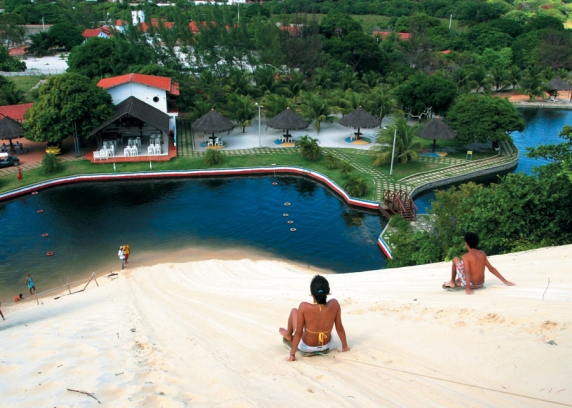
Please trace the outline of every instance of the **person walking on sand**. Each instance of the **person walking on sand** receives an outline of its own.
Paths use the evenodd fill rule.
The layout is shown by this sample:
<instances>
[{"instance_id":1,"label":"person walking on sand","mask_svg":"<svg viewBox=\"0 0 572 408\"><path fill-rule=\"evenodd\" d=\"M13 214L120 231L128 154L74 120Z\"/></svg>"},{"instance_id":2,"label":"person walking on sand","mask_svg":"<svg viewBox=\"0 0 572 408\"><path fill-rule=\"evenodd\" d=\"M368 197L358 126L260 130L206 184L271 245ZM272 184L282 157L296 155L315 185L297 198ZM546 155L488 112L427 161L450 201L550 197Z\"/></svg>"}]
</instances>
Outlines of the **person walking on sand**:
<instances>
[{"instance_id":1,"label":"person walking on sand","mask_svg":"<svg viewBox=\"0 0 572 408\"><path fill-rule=\"evenodd\" d=\"M31 276L29 273L25 281L25 282L28 287L30 291L30 294L33 295L36 293L36 289Z\"/></svg>"},{"instance_id":2,"label":"person walking on sand","mask_svg":"<svg viewBox=\"0 0 572 408\"><path fill-rule=\"evenodd\" d=\"M451 280L443 283L442 287L445 289L465 286L466 294L471 295L474 293L472 289L483 288L485 279L484 274L486 266L490 272L502 281L505 285L514 286L515 284L506 280L490 263L485 252L477 249L479 242L479 238L477 234L468 231L464 236L465 246L468 252L462 256L462 260L455 256L452 263Z\"/></svg>"},{"instance_id":3,"label":"person walking on sand","mask_svg":"<svg viewBox=\"0 0 572 408\"><path fill-rule=\"evenodd\" d=\"M19 167L18 171L17 178L20 183L24 182L23 181L23 176L22 171Z\"/></svg>"},{"instance_id":4,"label":"person walking on sand","mask_svg":"<svg viewBox=\"0 0 572 408\"><path fill-rule=\"evenodd\" d=\"M310 289L313 299L313 303L302 302L297 309L293 308L290 313L288 320L287 329L280 328L279 332L286 341L292 341L292 346L289 357L289 361L295 361L295 354L297 349L303 352L316 352L328 350L331 346L332 342L332 331L335 325L336 330L342 344L342 351L345 352L350 350L347 344L346 336L341 319L341 307L336 299L331 299L327 302L327 297L330 293L329 283L323 276L315 275L311 282Z\"/></svg>"},{"instance_id":5,"label":"person walking on sand","mask_svg":"<svg viewBox=\"0 0 572 408\"><path fill-rule=\"evenodd\" d=\"M121 261L121 269L124 270L125 264L125 257L123 249L123 246L121 246L119 247L118 256Z\"/></svg>"},{"instance_id":6,"label":"person walking on sand","mask_svg":"<svg viewBox=\"0 0 572 408\"><path fill-rule=\"evenodd\" d=\"M123 244L123 249L125 260L125 264L129 263L128 262L130 251L130 247L126 241L124 245Z\"/></svg>"}]
</instances>

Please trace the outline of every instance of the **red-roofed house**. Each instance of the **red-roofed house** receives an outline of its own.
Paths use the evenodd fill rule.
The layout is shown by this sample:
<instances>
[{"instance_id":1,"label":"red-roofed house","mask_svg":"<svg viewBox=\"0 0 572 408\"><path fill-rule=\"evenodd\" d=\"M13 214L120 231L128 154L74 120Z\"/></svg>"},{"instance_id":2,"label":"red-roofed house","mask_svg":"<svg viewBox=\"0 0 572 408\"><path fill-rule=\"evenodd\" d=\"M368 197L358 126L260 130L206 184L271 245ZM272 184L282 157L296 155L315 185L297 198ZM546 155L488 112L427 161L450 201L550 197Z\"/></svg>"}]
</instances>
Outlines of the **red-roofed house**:
<instances>
[{"instance_id":1,"label":"red-roofed house","mask_svg":"<svg viewBox=\"0 0 572 408\"><path fill-rule=\"evenodd\" d=\"M23 122L25 113L34 103L25 103L27 104L10 105L0 106L0 118L5 117L9 117L21 123Z\"/></svg>"},{"instance_id":2,"label":"red-roofed house","mask_svg":"<svg viewBox=\"0 0 572 408\"><path fill-rule=\"evenodd\" d=\"M200 30L196 22L195 21L191 21L189 24L189 27L192 33L195 34L199 34L200 32ZM207 27L207 22L205 21L203 21L200 23L203 29ZM216 24L213 22L211 22L212 25Z\"/></svg>"},{"instance_id":3,"label":"red-roofed house","mask_svg":"<svg viewBox=\"0 0 572 408\"><path fill-rule=\"evenodd\" d=\"M113 34L111 30L108 26L103 26L98 28L92 29L85 29L82 34L83 37L87 40L87 39L96 37L103 38L110 38L114 35Z\"/></svg>"},{"instance_id":4,"label":"red-roofed house","mask_svg":"<svg viewBox=\"0 0 572 408\"><path fill-rule=\"evenodd\" d=\"M160 111L169 115L169 128L174 131L176 125L175 123L178 112L174 99L179 95L179 84L166 77L148 75L132 73L114 77L101 79L97 85L106 90L111 96L114 104L118 105L130 97L134 97Z\"/></svg>"},{"instance_id":5,"label":"red-roofed house","mask_svg":"<svg viewBox=\"0 0 572 408\"><path fill-rule=\"evenodd\" d=\"M145 33L147 33L150 28L150 25L145 22L141 22L138 27ZM163 27L167 29L171 29L175 23L174 22L170 22L163 20L161 20ZM159 20L156 18L151 18L151 25L154 29L158 29L159 27Z\"/></svg>"},{"instance_id":6,"label":"red-roofed house","mask_svg":"<svg viewBox=\"0 0 572 408\"><path fill-rule=\"evenodd\" d=\"M280 30L288 32L290 35L295 36L300 36L302 33L302 27L299 25L290 25L288 26L280 26L279 28Z\"/></svg>"},{"instance_id":7,"label":"red-roofed house","mask_svg":"<svg viewBox=\"0 0 572 408\"><path fill-rule=\"evenodd\" d=\"M9 50L9 56L14 57L23 57L27 52L26 50L28 46L19 46L21 47L16 47Z\"/></svg>"},{"instance_id":8,"label":"red-roofed house","mask_svg":"<svg viewBox=\"0 0 572 408\"><path fill-rule=\"evenodd\" d=\"M372 37L378 37L382 39L384 39L388 37L392 32L388 30L377 30L372 32ZM412 35L412 33L406 32L401 32L399 33L398 34L398 38L403 41L406 40L410 39Z\"/></svg>"}]
</instances>

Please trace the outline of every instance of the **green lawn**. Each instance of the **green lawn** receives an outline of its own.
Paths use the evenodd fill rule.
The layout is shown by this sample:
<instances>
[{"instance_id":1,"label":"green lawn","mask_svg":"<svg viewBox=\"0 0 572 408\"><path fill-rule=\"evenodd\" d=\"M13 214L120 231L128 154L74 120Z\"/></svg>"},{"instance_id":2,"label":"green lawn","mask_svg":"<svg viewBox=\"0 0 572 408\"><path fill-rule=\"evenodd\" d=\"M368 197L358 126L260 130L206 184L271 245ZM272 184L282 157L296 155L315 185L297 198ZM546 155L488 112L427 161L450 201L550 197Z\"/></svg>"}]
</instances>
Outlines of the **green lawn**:
<instances>
[{"instance_id":1,"label":"green lawn","mask_svg":"<svg viewBox=\"0 0 572 408\"><path fill-rule=\"evenodd\" d=\"M22 91L26 93L42 79L45 78L42 76L17 76L13 77L10 77L9 80L15 83L17 89Z\"/></svg>"}]
</instances>

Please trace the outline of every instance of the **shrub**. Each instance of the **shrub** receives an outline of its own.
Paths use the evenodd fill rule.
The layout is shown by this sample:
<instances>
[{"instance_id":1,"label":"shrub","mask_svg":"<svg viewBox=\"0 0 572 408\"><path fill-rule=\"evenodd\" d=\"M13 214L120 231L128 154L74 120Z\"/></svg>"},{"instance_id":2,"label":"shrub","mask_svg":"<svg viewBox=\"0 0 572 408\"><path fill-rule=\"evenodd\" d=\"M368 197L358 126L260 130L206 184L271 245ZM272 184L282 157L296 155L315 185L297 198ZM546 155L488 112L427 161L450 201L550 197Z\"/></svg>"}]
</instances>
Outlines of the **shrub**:
<instances>
[{"instance_id":1,"label":"shrub","mask_svg":"<svg viewBox=\"0 0 572 408\"><path fill-rule=\"evenodd\" d=\"M62 170L63 166L59 158L55 154L46 153L42 160L42 171L46 174L53 174L58 172Z\"/></svg>"},{"instance_id":2,"label":"shrub","mask_svg":"<svg viewBox=\"0 0 572 408\"><path fill-rule=\"evenodd\" d=\"M204 158L204 161L207 166L212 166L217 165L223 163L224 159L224 157L222 153L218 150L214 149L208 149Z\"/></svg>"},{"instance_id":3,"label":"shrub","mask_svg":"<svg viewBox=\"0 0 572 408\"><path fill-rule=\"evenodd\" d=\"M360 177L350 176L346 182L343 187L347 193L351 196L356 197L360 197L364 196L367 192L368 188L367 184L364 179Z\"/></svg>"}]
</instances>

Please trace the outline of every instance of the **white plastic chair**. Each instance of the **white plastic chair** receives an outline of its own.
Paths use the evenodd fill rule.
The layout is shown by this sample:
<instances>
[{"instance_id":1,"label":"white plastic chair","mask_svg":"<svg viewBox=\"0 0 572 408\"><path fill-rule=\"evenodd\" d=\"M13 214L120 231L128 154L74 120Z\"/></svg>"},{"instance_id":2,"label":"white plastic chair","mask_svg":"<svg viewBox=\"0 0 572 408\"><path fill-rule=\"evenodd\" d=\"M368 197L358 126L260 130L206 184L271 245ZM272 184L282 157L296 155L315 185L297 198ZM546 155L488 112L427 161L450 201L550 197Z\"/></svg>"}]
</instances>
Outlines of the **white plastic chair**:
<instances>
[{"instance_id":1,"label":"white plastic chair","mask_svg":"<svg viewBox=\"0 0 572 408\"><path fill-rule=\"evenodd\" d=\"M127 148L124 148L124 156L126 156L126 157L131 155L131 149L129 147L125 147Z\"/></svg>"},{"instance_id":2,"label":"white plastic chair","mask_svg":"<svg viewBox=\"0 0 572 408\"><path fill-rule=\"evenodd\" d=\"M101 156L99 151L94 151L93 154L94 160L98 160L97 159L101 160Z\"/></svg>"}]
</instances>

